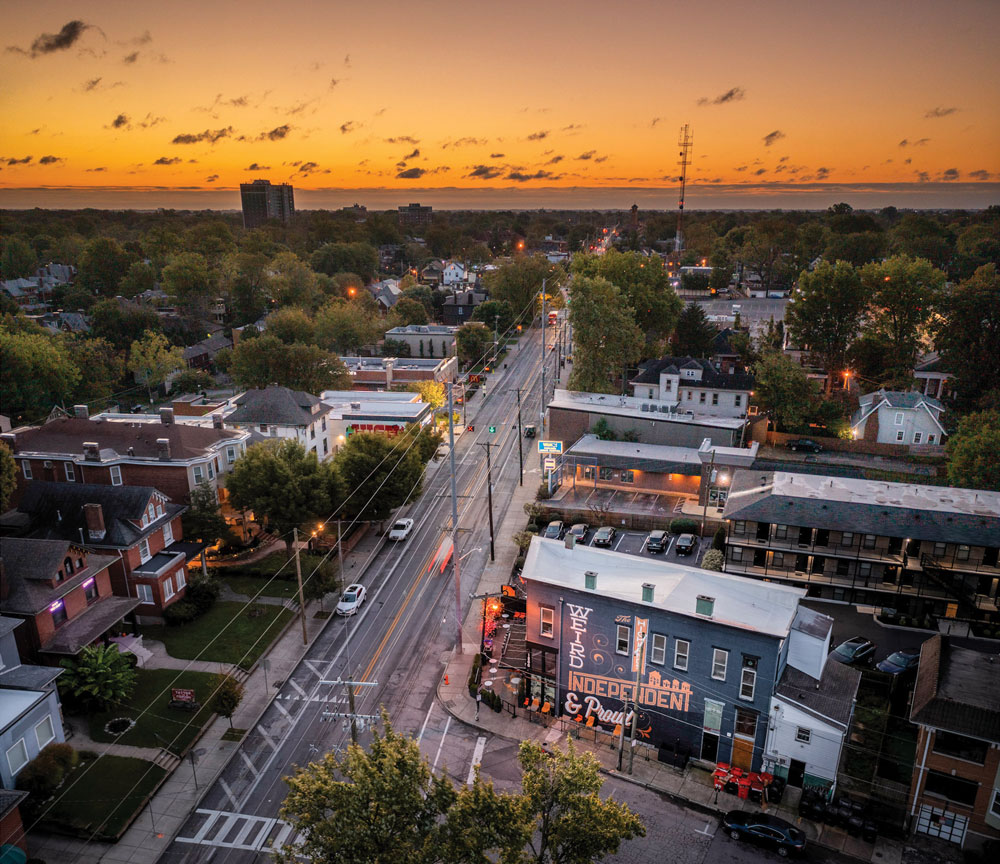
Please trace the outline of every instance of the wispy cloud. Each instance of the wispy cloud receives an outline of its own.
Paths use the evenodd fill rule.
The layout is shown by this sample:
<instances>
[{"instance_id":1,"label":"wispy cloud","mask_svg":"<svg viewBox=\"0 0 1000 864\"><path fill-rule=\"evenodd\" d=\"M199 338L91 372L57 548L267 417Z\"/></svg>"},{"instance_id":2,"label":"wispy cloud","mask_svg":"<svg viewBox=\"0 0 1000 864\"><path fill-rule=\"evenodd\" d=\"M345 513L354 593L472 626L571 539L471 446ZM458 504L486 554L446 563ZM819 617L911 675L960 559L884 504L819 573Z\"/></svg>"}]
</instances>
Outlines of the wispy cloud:
<instances>
[{"instance_id":1,"label":"wispy cloud","mask_svg":"<svg viewBox=\"0 0 1000 864\"><path fill-rule=\"evenodd\" d=\"M336 78L331 78L329 84L329 89L331 90L336 88L340 84L340 80Z\"/></svg>"},{"instance_id":2,"label":"wispy cloud","mask_svg":"<svg viewBox=\"0 0 1000 864\"><path fill-rule=\"evenodd\" d=\"M824 180L828 177L830 173L830 169L826 167L820 167L816 169L815 175L817 180Z\"/></svg>"},{"instance_id":3,"label":"wispy cloud","mask_svg":"<svg viewBox=\"0 0 1000 864\"><path fill-rule=\"evenodd\" d=\"M206 178L204 182L208 183L212 183L216 182L219 178L219 174L213 174Z\"/></svg>"},{"instance_id":4,"label":"wispy cloud","mask_svg":"<svg viewBox=\"0 0 1000 864\"><path fill-rule=\"evenodd\" d=\"M342 134L347 134L352 132L356 130L360 124L357 124L356 121L351 120L344 123L339 127Z\"/></svg>"},{"instance_id":5,"label":"wispy cloud","mask_svg":"<svg viewBox=\"0 0 1000 864\"><path fill-rule=\"evenodd\" d=\"M489 158L493 158L495 159L500 158L504 158L505 154L503 153L491 153Z\"/></svg>"},{"instance_id":6,"label":"wispy cloud","mask_svg":"<svg viewBox=\"0 0 1000 864\"><path fill-rule=\"evenodd\" d=\"M658 117L653 117L650 123L650 128L656 128L657 124L661 122L662 118L657 116Z\"/></svg>"},{"instance_id":7,"label":"wispy cloud","mask_svg":"<svg viewBox=\"0 0 1000 864\"><path fill-rule=\"evenodd\" d=\"M559 179L559 176L547 171L539 170L532 174L528 174L518 171L512 171L506 175L506 179L518 182L527 182L532 180L545 179Z\"/></svg>"},{"instance_id":8,"label":"wispy cloud","mask_svg":"<svg viewBox=\"0 0 1000 864\"><path fill-rule=\"evenodd\" d=\"M31 163L33 157L30 155L21 158L11 157L0 159L0 161L5 161L6 165L10 166L21 165L25 165Z\"/></svg>"},{"instance_id":9,"label":"wispy cloud","mask_svg":"<svg viewBox=\"0 0 1000 864\"><path fill-rule=\"evenodd\" d=\"M138 61L139 55L139 51L134 51L122 57L122 63L128 65L133 65Z\"/></svg>"},{"instance_id":10,"label":"wispy cloud","mask_svg":"<svg viewBox=\"0 0 1000 864\"><path fill-rule=\"evenodd\" d=\"M213 144L219 140L224 138L231 137L234 128L230 126L212 131L207 129L200 133L184 133L176 135L170 143L174 144L186 145L206 142Z\"/></svg>"},{"instance_id":11,"label":"wispy cloud","mask_svg":"<svg viewBox=\"0 0 1000 864\"><path fill-rule=\"evenodd\" d=\"M497 166L475 165L469 173L465 175L466 178L489 179L493 179L502 175L504 169Z\"/></svg>"},{"instance_id":12,"label":"wispy cloud","mask_svg":"<svg viewBox=\"0 0 1000 864\"><path fill-rule=\"evenodd\" d=\"M945 170L944 170L938 179L945 182L953 182L960 179L960 173L958 169L954 168L950 168Z\"/></svg>"},{"instance_id":13,"label":"wispy cloud","mask_svg":"<svg viewBox=\"0 0 1000 864\"><path fill-rule=\"evenodd\" d=\"M85 169L85 172L90 173L102 173L107 171L107 166L102 166L98 167L89 168Z\"/></svg>"},{"instance_id":14,"label":"wispy cloud","mask_svg":"<svg viewBox=\"0 0 1000 864\"><path fill-rule=\"evenodd\" d=\"M110 128L114 129L129 128L129 118L125 113L120 113L111 121Z\"/></svg>"},{"instance_id":15,"label":"wispy cloud","mask_svg":"<svg viewBox=\"0 0 1000 864\"><path fill-rule=\"evenodd\" d=\"M415 167L400 171L396 175L397 179L417 179L423 176L426 172L426 170L418 167Z\"/></svg>"},{"instance_id":16,"label":"wispy cloud","mask_svg":"<svg viewBox=\"0 0 1000 864\"><path fill-rule=\"evenodd\" d=\"M548 137L550 131L544 130L529 134L526 140L531 141L539 141L544 139Z\"/></svg>"},{"instance_id":17,"label":"wispy cloud","mask_svg":"<svg viewBox=\"0 0 1000 864\"><path fill-rule=\"evenodd\" d=\"M64 161L63 157L59 157L52 155L45 155L39 159L39 165L45 165L56 164Z\"/></svg>"},{"instance_id":18,"label":"wispy cloud","mask_svg":"<svg viewBox=\"0 0 1000 864\"><path fill-rule=\"evenodd\" d=\"M769 147L773 145L777 141L786 137L784 133L780 130L774 130L763 137L764 146Z\"/></svg>"},{"instance_id":19,"label":"wispy cloud","mask_svg":"<svg viewBox=\"0 0 1000 864\"><path fill-rule=\"evenodd\" d=\"M565 157L562 155L556 154L544 164L557 164L562 161Z\"/></svg>"},{"instance_id":20,"label":"wispy cloud","mask_svg":"<svg viewBox=\"0 0 1000 864\"><path fill-rule=\"evenodd\" d=\"M596 150L591 150L583 153L574 158L579 161L588 161L593 159L596 155Z\"/></svg>"},{"instance_id":21,"label":"wispy cloud","mask_svg":"<svg viewBox=\"0 0 1000 864\"><path fill-rule=\"evenodd\" d=\"M420 156L420 152L419 148L414 148L410 153L403 157L403 162L411 160Z\"/></svg>"},{"instance_id":22,"label":"wispy cloud","mask_svg":"<svg viewBox=\"0 0 1000 864\"><path fill-rule=\"evenodd\" d=\"M968 176L973 179L983 181L990 180L992 175L984 169L980 169L969 172Z\"/></svg>"},{"instance_id":23,"label":"wispy cloud","mask_svg":"<svg viewBox=\"0 0 1000 864\"><path fill-rule=\"evenodd\" d=\"M449 147L484 146L488 143L487 139L474 137L470 136L466 136L452 141L450 140L445 142L441 145L442 149L448 149Z\"/></svg>"},{"instance_id":24,"label":"wispy cloud","mask_svg":"<svg viewBox=\"0 0 1000 864\"><path fill-rule=\"evenodd\" d=\"M281 140L287 137L293 127L287 124L284 124L280 126L260 133L254 140L259 141L276 141Z\"/></svg>"},{"instance_id":25,"label":"wispy cloud","mask_svg":"<svg viewBox=\"0 0 1000 864\"><path fill-rule=\"evenodd\" d=\"M945 107L937 106L925 112L924 118L929 119L933 119L946 117L959 111L958 107Z\"/></svg>"},{"instance_id":26,"label":"wispy cloud","mask_svg":"<svg viewBox=\"0 0 1000 864\"><path fill-rule=\"evenodd\" d=\"M181 157L170 157L162 156L153 162L153 165L166 166L173 165L182 162Z\"/></svg>"},{"instance_id":27,"label":"wispy cloud","mask_svg":"<svg viewBox=\"0 0 1000 864\"><path fill-rule=\"evenodd\" d=\"M6 51L22 54L32 58L67 50L77 43L86 31L90 29L100 29L79 20L72 20L64 25L58 33L42 33L34 39L29 49L25 49L18 46L8 46Z\"/></svg>"},{"instance_id":28,"label":"wispy cloud","mask_svg":"<svg viewBox=\"0 0 1000 864\"><path fill-rule=\"evenodd\" d=\"M402 136L397 136L384 139L385 142L391 144L407 144L415 146L420 143L420 140L408 135L404 135Z\"/></svg>"},{"instance_id":29,"label":"wispy cloud","mask_svg":"<svg viewBox=\"0 0 1000 864\"><path fill-rule=\"evenodd\" d=\"M261 165L256 162L253 162L243 170L250 171L259 171L270 170L271 166L267 165Z\"/></svg>"},{"instance_id":30,"label":"wispy cloud","mask_svg":"<svg viewBox=\"0 0 1000 864\"><path fill-rule=\"evenodd\" d=\"M736 86L713 98L706 97L702 97L697 100L698 106L720 105L745 99L745 91L742 87Z\"/></svg>"},{"instance_id":31,"label":"wispy cloud","mask_svg":"<svg viewBox=\"0 0 1000 864\"><path fill-rule=\"evenodd\" d=\"M905 138L900 141L898 145L901 148L923 146L930 142L931 139L925 137L911 141Z\"/></svg>"}]
</instances>

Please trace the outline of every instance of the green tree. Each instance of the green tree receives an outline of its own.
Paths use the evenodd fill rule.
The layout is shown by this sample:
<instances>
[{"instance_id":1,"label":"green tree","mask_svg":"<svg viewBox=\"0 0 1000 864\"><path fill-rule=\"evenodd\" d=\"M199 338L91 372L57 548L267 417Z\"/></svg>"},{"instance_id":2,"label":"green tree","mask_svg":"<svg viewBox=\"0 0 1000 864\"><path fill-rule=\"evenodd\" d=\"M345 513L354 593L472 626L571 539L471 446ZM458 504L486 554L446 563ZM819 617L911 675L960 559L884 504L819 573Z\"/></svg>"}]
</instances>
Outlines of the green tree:
<instances>
[{"instance_id":1,"label":"green tree","mask_svg":"<svg viewBox=\"0 0 1000 864\"><path fill-rule=\"evenodd\" d=\"M2 251L0 251L0 271L3 279L10 280L34 275L38 265L38 259L35 251L27 241L17 236L9 236L2 239Z\"/></svg>"},{"instance_id":2,"label":"green tree","mask_svg":"<svg viewBox=\"0 0 1000 864\"><path fill-rule=\"evenodd\" d=\"M1000 410L992 410L967 415L960 421L955 433L945 444L949 456L948 469L948 479L952 486L1000 492L1000 460L996 457L1000 450Z\"/></svg>"},{"instance_id":3,"label":"green tree","mask_svg":"<svg viewBox=\"0 0 1000 864\"><path fill-rule=\"evenodd\" d=\"M335 592L339 589L338 571L336 563L329 560L324 560L308 574L304 574L303 589L303 596L306 601L319 600L321 610L323 610L324 599L326 595Z\"/></svg>"},{"instance_id":4,"label":"green tree","mask_svg":"<svg viewBox=\"0 0 1000 864\"><path fill-rule=\"evenodd\" d=\"M203 481L189 494L189 506L182 516L183 535L192 540L198 540L204 543L212 544L221 539L228 538L231 532L221 511L216 490L209 481ZM202 573L207 573L207 563L204 547L201 552Z\"/></svg>"},{"instance_id":5,"label":"green tree","mask_svg":"<svg viewBox=\"0 0 1000 864\"><path fill-rule=\"evenodd\" d=\"M252 446L235 463L227 481L227 487L232 505L239 510L253 511L255 519L266 522L270 529L284 540L287 553L291 554L292 530L318 518L325 518L331 510L329 466L318 462L315 452L307 451L297 440L267 441Z\"/></svg>"},{"instance_id":6,"label":"green tree","mask_svg":"<svg viewBox=\"0 0 1000 864\"><path fill-rule=\"evenodd\" d=\"M815 414L818 395L816 389L801 366L777 352L767 352L751 367L755 378L754 402L768 413L779 431L801 431Z\"/></svg>"},{"instance_id":7,"label":"green tree","mask_svg":"<svg viewBox=\"0 0 1000 864\"><path fill-rule=\"evenodd\" d=\"M265 254L250 252L235 252L225 256L220 264L221 289L229 295L229 304L235 326L244 326L258 320L268 310L268 302L271 298L271 278L269 270L271 262Z\"/></svg>"},{"instance_id":8,"label":"green tree","mask_svg":"<svg viewBox=\"0 0 1000 864\"><path fill-rule=\"evenodd\" d=\"M135 374L136 380L146 385L150 398L152 398L152 388L162 384L170 373L182 368L184 364L182 349L171 346L164 335L147 330L140 339L133 342L130 348L127 369Z\"/></svg>"},{"instance_id":9,"label":"green tree","mask_svg":"<svg viewBox=\"0 0 1000 864\"><path fill-rule=\"evenodd\" d=\"M309 344L314 342L314 324L312 318L299 308L289 307L274 311L267 318L267 334L277 338L286 344L300 343Z\"/></svg>"},{"instance_id":10,"label":"green tree","mask_svg":"<svg viewBox=\"0 0 1000 864\"><path fill-rule=\"evenodd\" d=\"M211 707L213 712L229 720L230 728L233 728L232 717L242 701L245 690L243 683L231 675L218 676L216 690L212 696Z\"/></svg>"},{"instance_id":11,"label":"green tree","mask_svg":"<svg viewBox=\"0 0 1000 864\"><path fill-rule=\"evenodd\" d=\"M116 296L119 284L130 268L133 258L115 239L99 237L88 242L80 257L76 281L78 285L93 294L109 297Z\"/></svg>"},{"instance_id":12,"label":"green tree","mask_svg":"<svg viewBox=\"0 0 1000 864\"><path fill-rule=\"evenodd\" d=\"M912 370L925 329L940 298L946 275L924 259L916 259L903 256L895 256L884 261L871 263L862 268L861 279L869 300L867 315L870 333L884 339L889 349L884 368L898 374Z\"/></svg>"},{"instance_id":13,"label":"green tree","mask_svg":"<svg viewBox=\"0 0 1000 864\"><path fill-rule=\"evenodd\" d=\"M607 393L614 392L613 380L624 373L624 367L639 358L643 335L635 322L634 309L628 305L619 288L604 278L577 276L573 280L571 290L570 319L574 332L574 363L568 386L573 390Z\"/></svg>"},{"instance_id":14,"label":"green tree","mask_svg":"<svg viewBox=\"0 0 1000 864\"><path fill-rule=\"evenodd\" d=\"M348 243L326 243L314 251L310 257L310 265L316 271L332 276L339 273L354 273L359 275L367 282L374 278L378 265L378 252L372 245L364 242L352 242Z\"/></svg>"},{"instance_id":15,"label":"green tree","mask_svg":"<svg viewBox=\"0 0 1000 864\"><path fill-rule=\"evenodd\" d=\"M196 393L211 387L213 382L212 376L202 369L188 368L174 377L171 382L171 391L179 393Z\"/></svg>"},{"instance_id":16,"label":"green tree","mask_svg":"<svg viewBox=\"0 0 1000 864\"><path fill-rule=\"evenodd\" d=\"M145 331L160 332L162 328L160 318L154 310L131 304L122 304L114 299L103 299L96 303L90 310L92 325L91 332L93 336L105 339L118 350L124 351L135 341L141 339Z\"/></svg>"},{"instance_id":17,"label":"green tree","mask_svg":"<svg viewBox=\"0 0 1000 864\"><path fill-rule=\"evenodd\" d=\"M724 552L726 547L726 526L721 524L714 534L711 548L717 550Z\"/></svg>"},{"instance_id":18,"label":"green tree","mask_svg":"<svg viewBox=\"0 0 1000 864\"><path fill-rule=\"evenodd\" d=\"M73 660L64 660L60 663L66 670L58 680L59 690L67 700L89 711L99 712L127 701L135 690L137 675L129 657L119 652L117 643L108 645L100 644L86 646Z\"/></svg>"},{"instance_id":19,"label":"green tree","mask_svg":"<svg viewBox=\"0 0 1000 864\"><path fill-rule=\"evenodd\" d=\"M161 279L163 289L170 295L174 297L191 317L204 318L215 291L211 272L204 256L195 252L182 252L172 256L162 272Z\"/></svg>"},{"instance_id":20,"label":"green tree","mask_svg":"<svg viewBox=\"0 0 1000 864\"><path fill-rule=\"evenodd\" d=\"M381 356L398 358L399 357L411 357L411 350L409 342L388 338L383 341L381 348Z\"/></svg>"},{"instance_id":21,"label":"green tree","mask_svg":"<svg viewBox=\"0 0 1000 864\"><path fill-rule=\"evenodd\" d=\"M241 339L232 352L229 371L238 386L246 388L265 388L273 384L317 394L327 389L350 390L352 385L351 376L338 356L314 345L296 343L287 345L272 335L266 334L259 337Z\"/></svg>"},{"instance_id":22,"label":"green tree","mask_svg":"<svg viewBox=\"0 0 1000 864\"><path fill-rule=\"evenodd\" d=\"M722 572L724 568L725 558L724 552L718 549L712 548L705 553L701 562L701 568L712 571Z\"/></svg>"},{"instance_id":23,"label":"green tree","mask_svg":"<svg viewBox=\"0 0 1000 864\"><path fill-rule=\"evenodd\" d=\"M268 264L270 289L271 295L279 306L297 306L307 308L313 308L319 298L320 291L316 272L304 261L294 253L285 251L279 254Z\"/></svg>"},{"instance_id":24,"label":"green tree","mask_svg":"<svg viewBox=\"0 0 1000 864\"><path fill-rule=\"evenodd\" d=\"M12 453L7 444L0 444L0 512L6 512L7 505L16 487L18 469Z\"/></svg>"},{"instance_id":25,"label":"green tree","mask_svg":"<svg viewBox=\"0 0 1000 864\"><path fill-rule=\"evenodd\" d=\"M428 323L428 315L425 307L419 300L401 297L393 307L390 313L388 324L392 327L399 326L404 327L410 325L422 325Z\"/></svg>"},{"instance_id":26,"label":"green tree","mask_svg":"<svg viewBox=\"0 0 1000 864\"><path fill-rule=\"evenodd\" d=\"M512 328L515 322L515 316L511 305L505 301L489 300L479 305L473 312L472 320L482 322L490 329L502 335Z\"/></svg>"},{"instance_id":27,"label":"green tree","mask_svg":"<svg viewBox=\"0 0 1000 864\"><path fill-rule=\"evenodd\" d=\"M392 438L380 433L361 432L350 435L335 457L336 467L351 495L343 506L348 516L370 521L383 521L398 507L413 500L420 494L424 467L419 447L415 444L410 447L410 439L399 436Z\"/></svg>"},{"instance_id":28,"label":"green tree","mask_svg":"<svg viewBox=\"0 0 1000 864\"><path fill-rule=\"evenodd\" d=\"M486 274L483 280L492 300L507 302L515 315L521 315L526 308L533 315L538 313L532 305L533 301L540 296L542 281L546 279L546 291L557 293L557 288L566 275L562 268L552 264L542 255L521 255L501 265L498 269Z\"/></svg>"},{"instance_id":29,"label":"green tree","mask_svg":"<svg viewBox=\"0 0 1000 864\"><path fill-rule=\"evenodd\" d=\"M156 284L157 269L152 263L141 261L133 261L118 285L118 293L127 298L133 298L146 291L154 289Z\"/></svg>"},{"instance_id":30,"label":"green tree","mask_svg":"<svg viewBox=\"0 0 1000 864\"><path fill-rule=\"evenodd\" d=\"M493 342L491 333L484 324L477 322L471 322L460 327L456 334L456 344L459 360L466 365L481 361L485 357Z\"/></svg>"},{"instance_id":31,"label":"green tree","mask_svg":"<svg viewBox=\"0 0 1000 864\"><path fill-rule=\"evenodd\" d=\"M978 268L973 275L944 296L940 310L942 317L938 324L935 336L935 346L942 356L945 365L954 375L952 384L963 407L1000 407L1000 281L996 264L991 263Z\"/></svg>"},{"instance_id":32,"label":"green tree","mask_svg":"<svg viewBox=\"0 0 1000 864\"><path fill-rule=\"evenodd\" d=\"M33 324L22 332L12 332L6 320L0 327L0 412L19 420L37 421L47 415L54 405L62 403L72 394L80 379L81 373L63 342L53 338Z\"/></svg>"},{"instance_id":33,"label":"green tree","mask_svg":"<svg viewBox=\"0 0 1000 864\"><path fill-rule=\"evenodd\" d=\"M934 217L919 213L907 213L891 229L891 248L895 255L926 260L936 267L943 268L947 265L953 253L954 241L948 230Z\"/></svg>"},{"instance_id":34,"label":"green tree","mask_svg":"<svg viewBox=\"0 0 1000 864\"><path fill-rule=\"evenodd\" d=\"M866 291L857 270L844 260L833 264L822 260L813 271L804 271L800 274L798 286L785 312L785 321L794 342L800 346L807 347L832 379L846 368L848 348L859 332L866 301Z\"/></svg>"},{"instance_id":35,"label":"green tree","mask_svg":"<svg viewBox=\"0 0 1000 864\"><path fill-rule=\"evenodd\" d=\"M342 355L354 355L365 346L376 342L382 329L380 321L357 302L334 298L315 315L315 341L322 347Z\"/></svg>"},{"instance_id":36,"label":"green tree","mask_svg":"<svg viewBox=\"0 0 1000 864\"><path fill-rule=\"evenodd\" d=\"M83 373L72 395L73 403L98 403L108 399L116 390L124 375L125 369L124 354L107 340L100 338L65 337L68 351L74 362Z\"/></svg>"},{"instance_id":37,"label":"green tree","mask_svg":"<svg viewBox=\"0 0 1000 864\"><path fill-rule=\"evenodd\" d=\"M711 356L714 349L714 341L718 333L715 327L708 321L703 308L699 303L690 303L685 306L678 319L676 329L672 338L672 350L678 356L689 356L703 358Z\"/></svg>"}]
</instances>

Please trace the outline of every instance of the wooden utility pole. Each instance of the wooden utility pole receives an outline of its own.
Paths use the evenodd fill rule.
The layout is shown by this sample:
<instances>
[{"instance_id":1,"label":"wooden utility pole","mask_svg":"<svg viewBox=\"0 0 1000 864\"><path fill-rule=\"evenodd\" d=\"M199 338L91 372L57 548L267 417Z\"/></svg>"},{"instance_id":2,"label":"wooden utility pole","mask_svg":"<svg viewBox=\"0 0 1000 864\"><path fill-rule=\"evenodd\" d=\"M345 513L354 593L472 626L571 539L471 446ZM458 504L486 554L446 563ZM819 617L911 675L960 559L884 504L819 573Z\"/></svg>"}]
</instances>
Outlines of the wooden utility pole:
<instances>
[{"instance_id":1,"label":"wooden utility pole","mask_svg":"<svg viewBox=\"0 0 1000 864\"><path fill-rule=\"evenodd\" d=\"M305 614L305 604L304 600L300 556L300 551L298 541L298 530L297 527L293 529L293 542L295 558L297 585L298 601L300 605L300 614L303 642L303 646L308 644L307 628Z\"/></svg>"}]
</instances>

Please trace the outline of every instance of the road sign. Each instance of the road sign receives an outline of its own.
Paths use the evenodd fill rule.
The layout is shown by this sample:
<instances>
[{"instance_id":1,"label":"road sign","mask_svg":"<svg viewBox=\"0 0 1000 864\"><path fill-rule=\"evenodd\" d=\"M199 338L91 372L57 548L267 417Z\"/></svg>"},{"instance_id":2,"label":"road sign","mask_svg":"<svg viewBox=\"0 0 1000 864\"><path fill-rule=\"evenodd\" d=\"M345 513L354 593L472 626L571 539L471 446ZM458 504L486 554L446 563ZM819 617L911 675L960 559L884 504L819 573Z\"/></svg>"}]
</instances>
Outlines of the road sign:
<instances>
[{"instance_id":1,"label":"road sign","mask_svg":"<svg viewBox=\"0 0 1000 864\"><path fill-rule=\"evenodd\" d=\"M496 432L496 426L492 426L487 427L490 434L495 434Z\"/></svg>"},{"instance_id":2,"label":"road sign","mask_svg":"<svg viewBox=\"0 0 1000 864\"><path fill-rule=\"evenodd\" d=\"M556 459L553 457L548 457L544 459L544 470L549 471L554 471L556 468Z\"/></svg>"},{"instance_id":3,"label":"road sign","mask_svg":"<svg viewBox=\"0 0 1000 864\"><path fill-rule=\"evenodd\" d=\"M538 452L542 454L562 454L563 450L563 441L546 441L540 440L538 443Z\"/></svg>"}]
</instances>

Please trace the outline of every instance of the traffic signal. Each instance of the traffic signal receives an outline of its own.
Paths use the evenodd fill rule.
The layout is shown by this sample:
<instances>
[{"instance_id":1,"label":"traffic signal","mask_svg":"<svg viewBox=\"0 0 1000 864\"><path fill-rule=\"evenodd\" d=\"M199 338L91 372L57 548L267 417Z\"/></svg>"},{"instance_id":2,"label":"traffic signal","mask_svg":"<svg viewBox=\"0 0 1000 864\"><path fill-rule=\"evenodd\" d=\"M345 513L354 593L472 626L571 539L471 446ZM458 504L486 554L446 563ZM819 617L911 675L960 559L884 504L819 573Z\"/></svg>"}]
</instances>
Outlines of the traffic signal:
<instances>
[{"instance_id":1,"label":"traffic signal","mask_svg":"<svg viewBox=\"0 0 1000 864\"><path fill-rule=\"evenodd\" d=\"M470 432L474 432L475 430L475 426L471 424L467 426L467 431Z\"/></svg>"},{"instance_id":2,"label":"traffic signal","mask_svg":"<svg viewBox=\"0 0 1000 864\"><path fill-rule=\"evenodd\" d=\"M495 434L496 432L496 426L492 426L487 427L490 434Z\"/></svg>"}]
</instances>

